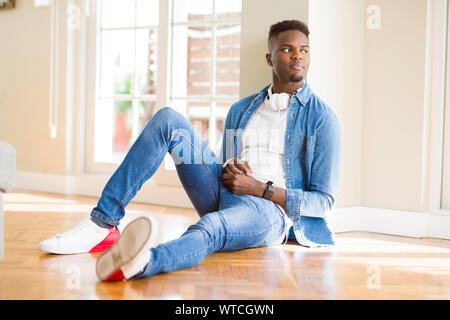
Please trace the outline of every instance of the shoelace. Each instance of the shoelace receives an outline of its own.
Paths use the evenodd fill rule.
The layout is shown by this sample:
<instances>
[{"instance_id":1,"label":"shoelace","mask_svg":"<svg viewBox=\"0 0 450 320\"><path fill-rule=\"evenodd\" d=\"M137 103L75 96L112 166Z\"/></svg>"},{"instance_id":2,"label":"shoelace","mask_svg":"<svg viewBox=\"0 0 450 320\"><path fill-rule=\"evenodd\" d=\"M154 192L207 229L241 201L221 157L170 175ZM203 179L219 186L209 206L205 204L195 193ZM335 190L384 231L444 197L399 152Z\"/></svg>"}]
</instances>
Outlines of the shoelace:
<instances>
[{"instance_id":1,"label":"shoelace","mask_svg":"<svg viewBox=\"0 0 450 320\"><path fill-rule=\"evenodd\" d=\"M58 234L54 237L59 238L66 238L74 235L85 229L90 226L90 220L84 220L71 229L63 233L59 234Z\"/></svg>"}]
</instances>

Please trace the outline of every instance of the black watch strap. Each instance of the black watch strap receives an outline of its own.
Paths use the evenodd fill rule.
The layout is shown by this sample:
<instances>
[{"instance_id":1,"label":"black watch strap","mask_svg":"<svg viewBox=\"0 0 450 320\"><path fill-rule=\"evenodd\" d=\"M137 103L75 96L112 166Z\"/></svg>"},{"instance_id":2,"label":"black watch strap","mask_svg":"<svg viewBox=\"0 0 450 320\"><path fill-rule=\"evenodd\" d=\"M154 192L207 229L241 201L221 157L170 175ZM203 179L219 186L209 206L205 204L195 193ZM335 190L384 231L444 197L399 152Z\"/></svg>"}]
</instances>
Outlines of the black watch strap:
<instances>
[{"instance_id":1,"label":"black watch strap","mask_svg":"<svg viewBox=\"0 0 450 320\"><path fill-rule=\"evenodd\" d=\"M262 198L269 200L272 198L274 191L273 186L273 182L271 181L269 181L266 183L267 187L262 196Z\"/></svg>"}]
</instances>

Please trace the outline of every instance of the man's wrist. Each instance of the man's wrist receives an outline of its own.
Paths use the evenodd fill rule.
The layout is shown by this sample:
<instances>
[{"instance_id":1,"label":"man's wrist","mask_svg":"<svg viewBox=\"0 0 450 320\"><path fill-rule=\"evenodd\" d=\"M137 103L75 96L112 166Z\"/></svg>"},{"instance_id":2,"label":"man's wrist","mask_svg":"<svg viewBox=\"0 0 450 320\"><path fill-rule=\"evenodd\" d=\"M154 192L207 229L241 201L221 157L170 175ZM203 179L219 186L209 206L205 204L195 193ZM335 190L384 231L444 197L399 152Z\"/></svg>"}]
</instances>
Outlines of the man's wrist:
<instances>
[{"instance_id":1,"label":"man's wrist","mask_svg":"<svg viewBox=\"0 0 450 320\"><path fill-rule=\"evenodd\" d=\"M262 197L264 193L267 188L267 187L266 183L265 183L258 181L258 185L256 189L255 190L254 195L258 197Z\"/></svg>"},{"instance_id":2,"label":"man's wrist","mask_svg":"<svg viewBox=\"0 0 450 320\"><path fill-rule=\"evenodd\" d=\"M274 192L273 182L272 181L268 181L266 184L266 189L263 194L262 196L263 198L268 200L272 200L272 199Z\"/></svg>"}]
</instances>

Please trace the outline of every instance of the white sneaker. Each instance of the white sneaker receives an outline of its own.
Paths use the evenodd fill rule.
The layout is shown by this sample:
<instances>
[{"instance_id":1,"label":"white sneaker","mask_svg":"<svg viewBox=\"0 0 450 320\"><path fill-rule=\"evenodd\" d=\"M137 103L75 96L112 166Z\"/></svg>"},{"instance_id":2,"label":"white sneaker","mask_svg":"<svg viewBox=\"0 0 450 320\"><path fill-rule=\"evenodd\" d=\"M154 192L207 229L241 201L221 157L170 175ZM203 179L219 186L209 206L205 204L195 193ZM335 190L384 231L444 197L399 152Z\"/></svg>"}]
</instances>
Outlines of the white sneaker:
<instances>
[{"instance_id":1,"label":"white sneaker","mask_svg":"<svg viewBox=\"0 0 450 320\"><path fill-rule=\"evenodd\" d=\"M120 233L117 227L114 226L107 229L98 226L90 219L85 219L71 229L64 233L55 235L55 237L45 240L39 244L39 249L44 252L56 254L72 254L92 252L102 252L112 247L119 237Z\"/></svg>"},{"instance_id":2,"label":"white sneaker","mask_svg":"<svg viewBox=\"0 0 450 320\"><path fill-rule=\"evenodd\" d=\"M96 266L96 271L98 278L102 281L116 281L129 279L143 270L149 262L151 257L151 253L150 249L152 246L157 234L155 221L149 217L142 216L131 222L126 226L118 240L111 249L105 252L97 259Z\"/></svg>"}]
</instances>

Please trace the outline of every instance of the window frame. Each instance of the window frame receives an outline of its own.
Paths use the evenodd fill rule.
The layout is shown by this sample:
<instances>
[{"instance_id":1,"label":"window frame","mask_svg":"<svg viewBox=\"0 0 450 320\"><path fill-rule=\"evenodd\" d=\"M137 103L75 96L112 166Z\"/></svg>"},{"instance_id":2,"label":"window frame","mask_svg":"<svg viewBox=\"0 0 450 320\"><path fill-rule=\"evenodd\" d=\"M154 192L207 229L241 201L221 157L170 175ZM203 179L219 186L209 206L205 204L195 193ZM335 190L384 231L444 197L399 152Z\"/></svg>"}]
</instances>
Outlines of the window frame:
<instances>
[{"instance_id":1,"label":"window frame","mask_svg":"<svg viewBox=\"0 0 450 320\"><path fill-rule=\"evenodd\" d=\"M209 115L208 142L216 141L216 126L218 120L225 120L227 114L230 106L239 99L238 95L233 97L217 95L216 93L217 83L216 79L217 71L217 27L221 25L232 25L236 24L240 30L242 20L241 16L238 18L224 18L218 19L216 9L216 0L212 0L212 19L176 22L173 16L174 11L173 8L175 0L170 0L169 22L170 38L169 42L172 46L174 33L173 29L180 26L192 27L205 26L211 26L211 68L210 91L210 95L192 95L178 96L172 95L172 69L168 74L170 75L167 80L169 84L166 92L168 99L169 105L172 105L172 100L183 100L187 102L206 102L210 104ZM154 179L158 184L162 184L176 186L181 185L171 160L170 155L166 155L164 161L159 170L155 175ZM217 107L218 102L230 103L226 112L221 111L222 107ZM174 59L172 47L170 47L168 56L170 61ZM193 119L187 114L188 118Z\"/></svg>"},{"instance_id":2,"label":"window frame","mask_svg":"<svg viewBox=\"0 0 450 320\"><path fill-rule=\"evenodd\" d=\"M183 99L187 101L204 101L210 104L209 124L214 124L209 127L209 141L215 141L216 121L221 118L225 119L226 114L217 118L216 102L227 102L231 105L240 97L216 96L216 51L217 47L215 33L218 25L235 24L241 27L241 17L229 19L217 19L215 8L215 0L213 2L213 19L200 21L173 22L173 10L174 0L159 0L159 20L157 42L157 68L156 95L148 95L144 96L132 95L128 96L122 95L114 95L109 98L131 101L148 99L156 102L153 113L166 106L170 106L172 99ZM179 25L204 25L213 26L212 30L211 53L212 62L211 93L209 97L201 96L171 97L171 78L172 72L171 68L172 54L173 28ZM91 12L87 18L86 55L86 63L88 72L86 74L86 88L85 137L84 174L112 174L120 164L108 163L99 163L94 161L95 133L95 107L99 97L100 60L100 25L97 21L100 7L100 1L94 1L91 6ZM171 158L168 154L159 169L155 173L152 179L154 183L161 185L181 187L181 183L172 165L166 165L166 161ZM134 26L128 29L138 29L143 28ZM127 29L125 28L101 28L105 29ZM132 138L136 138L139 133L135 133Z\"/></svg>"},{"instance_id":3,"label":"window frame","mask_svg":"<svg viewBox=\"0 0 450 320\"><path fill-rule=\"evenodd\" d=\"M220 119L225 120L227 114L222 112L219 118L218 117L218 111L217 102L224 102L232 104L238 100L239 96L222 96L216 94L217 82L217 64L218 60L217 53L217 25L229 25L236 24L241 25L241 18L225 19L216 19L216 10L215 6L216 0L213 0L213 10L212 14L214 18L209 20L190 21L180 22L172 22L172 27L183 26L189 27L208 26L212 26L211 33L211 69L210 92L209 96L203 95L172 96L170 91L170 101L175 100L184 100L187 102L208 102L210 106L209 119L210 128L208 132L209 136L208 137L209 141L215 141L216 124L218 119Z\"/></svg>"},{"instance_id":4,"label":"window frame","mask_svg":"<svg viewBox=\"0 0 450 320\"><path fill-rule=\"evenodd\" d=\"M132 101L133 115L137 114L140 102L155 102L155 107L161 103L158 100L158 84L154 94L136 94L136 89L137 77L136 68L133 72L133 90L131 94L111 95L102 95L100 88L101 65L100 61L101 53L101 31L128 30L145 30L152 29L157 30L158 37L157 38L157 83L159 83L159 76L166 77L160 70L160 65L160 46L165 43L160 39L160 32L161 24L157 25L136 26L128 27L101 27L98 21L100 8L103 1L95 1L91 6L90 13L87 19L87 70L96 70L90 74L88 72L86 81L87 85L86 112L86 136L85 143L86 149L84 160L84 172L98 174L111 174L121 163L97 162L94 161L95 151L95 112L96 104L102 100L110 99L113 101ZM131 140L134 141L140 133L139 127L133 124ZM136 60L136 35L134 41L134 56ZM167 1L160 0L160 14L161 12L161 5Z\"/></svg>"},{"instance_id":5,"label":"window frame","mask_svg":"<svg viewBox=\"0 0 450 320\"><path fill-rule=\"evenodd\" d=\"M450 33L448 0L441 0L427 4L427 29L425 87L425 96L423 150L423 177L421 191L422 195L422 211L435 215L450 216L450 209L444 209L445 195L450 189L450 166L445 166L445 159L450 159L450 58Z\"/></svg>"},{"instance_id":6,"label":"window frame","mask_svg":"<svg viewBox=\"0 0 450 320\"><path fill-rule=\"evenodd\" d=\"M439 209L441 212L445 212L450 215L450 138L450 31L450 23L448 18L450 9L447 2L447 7L445 11L447 12L445 24L445 30L446 34L445 43L446 50L444 66L445 73L444 80L444 107L442 111L443 124L442 133L442 157L441 172L442 172Z\"/></svg>"}]
</instances>

